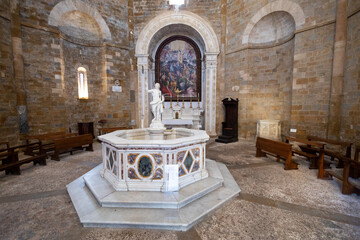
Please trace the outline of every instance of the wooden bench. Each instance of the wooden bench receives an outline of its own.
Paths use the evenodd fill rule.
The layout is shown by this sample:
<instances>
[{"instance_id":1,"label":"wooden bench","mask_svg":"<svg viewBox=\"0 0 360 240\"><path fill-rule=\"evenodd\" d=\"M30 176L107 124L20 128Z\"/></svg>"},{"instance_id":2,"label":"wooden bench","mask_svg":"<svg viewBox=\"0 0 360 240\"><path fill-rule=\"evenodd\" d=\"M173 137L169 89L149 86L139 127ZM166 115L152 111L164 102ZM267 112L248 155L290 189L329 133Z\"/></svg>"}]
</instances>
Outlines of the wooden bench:
<instances>
[{"instance_id":1,"label":"wooden bench","mask_svg":"<svg viewBox=\"0 0 360 240\"><path fill-rule=\"evenodd\" d=\"M338 146L341 148L346 148L346 152L345 155L347 158L351 158L351 153L352 143L348 142L335 141L335 140L328 139L315 136L308 135L307 138L310 141L314 141L326 144L327 145L331 145ZM334 163L336 158L337 160L338 158L338 162L336 166L338 168L343 168L344 166L342 160L339 156L343 156L343 152L339 151L328 150L325 146L324 151L325 156L326 156L330 157L330 161L324 160L328 163ZM317 151L317 148L312 150Z\"/></svg>"},{"instance_id":2,"label":"wooden bench","mask_svg":"<svg viewBox=\"0 0 360 240\"><path fill-rule=\"evenodd\" d=\"M318 154L310 152L304 151L301 149L292 148L292 154L295 154L306 157L309 162L310 160L310 164L309 168L312 169L318 169L320 164L323 164L324 153L323 150L324 145L320 143L310 141L306 139L303 139L291 137L285 136L286 143L292 142L296 142L301 144L305 144L310 147L318 149Z\"/></svg>"},{"instance_id":3,"label":"wooden bench","mask_svg":"<svg viewBox=\"0 0 360 240\"><path fill-rule=\"evenodd\" d=\"M5 147L0 148L0 162L3 159L7 158L7 154L9 151L10 147L9 142L0 142L0 146L4 145L6 147L4 148Z\"/></svg>"},{"instance_id":4,"label":"wooden bench","mask_svg":"<svg viewBox=\"0 0 360 240\"><path fill-rule=\"evenodd\" d=\"M127 130L132 128L124 127L112 127L110 128L101 128L97 129L99 130L99 135L101 135L105 134L119 130Z\"/></svg>"},{"instance_id":5,"label":"wooden bench","mask_svg":"<svg viewBox=\"0 0 360 240\"><path fill-rule=\"evenodd\" d=\"M66 133L65 131L61 131L61 132L50 133L38 135L27 136L25 139L26 139L26 143L28 144L41 141L43 144L42 143L42 148L43 152L47 153L52 152L55 150L54 142L54 139L63 138L74 136L78 135L78 133ZM39 149L36 147L29 147L25 150L25 154L34 156Z\"/></svg>"},{"instance_id":6,"label":"wooden bench","mask_svg":"<svg viewBox=\"0 0 360 240\"><path fill-rule=\"evenodd\" d=\"M292 148L291 144L286 143L263 138L259 137L257 137L256 144L256 157L266 157L266 153L274 156L277 158L277 162L279 162L281 158L286 160L285 161L285 168L283 169L287 170L298 169L298 165L297 163L292 161Z\"/></svg>"},{"instance_id":7,"label":"wooden bench","mask_svg":"<svg viewBox=\"0 0 360 240\"><path fill-rule=\"evenodd\" d=\"M4 150L1 150L2 153L5 153L6 157L1 159L2 163L0 167L0 171L5 171L6 175L11 174L9 173L13 174L20 175L20 166L27 163L33 162L34 165L38 164L41 165L46 165L46 154L41 151L41 142L39 143L34 143L23 145L13 147L6 149L6 154ZM28 147L33 147L37 145L38 146L40 150L38 155L32 156L27 156L26 155L24 159L19 160L19 152L20 152Z\"/></svg>"},{"instance_id":8,"label":"wooden bench","mask_svg":"<svg viewBox=\"0 0 360 240\"><path fill-rule=\"evenodd\" d=\"M55 149L52 159L55 160L59 161L60 160L59 156L60 154L66 152L70 152L72 155L72 151L76 149L82 149L84 145L88 145L86 148L87 151L93 151L93 145L92 147L93 141L92 134L83 134L85 135L81 135L69 137L64 138L54 139L54 143Z\"/></svg>"},{"instance_id":9,"label":"wooden bench","mask_svg":"<svg viewBox=\"0 0 360 240\"><path fill-rule=\"evenodd\" d=\"M334 177L342 181L342 193L345 194L350 194L356 192L355 188L356 189L360 190L360 163L359 159L360 147L357 147L355 152L354 159L349 158L345 156L339 156L343 162L344 166L343 170L337 169L326 170L326 172L330 178Z\"/></svg>"}]
</instances>

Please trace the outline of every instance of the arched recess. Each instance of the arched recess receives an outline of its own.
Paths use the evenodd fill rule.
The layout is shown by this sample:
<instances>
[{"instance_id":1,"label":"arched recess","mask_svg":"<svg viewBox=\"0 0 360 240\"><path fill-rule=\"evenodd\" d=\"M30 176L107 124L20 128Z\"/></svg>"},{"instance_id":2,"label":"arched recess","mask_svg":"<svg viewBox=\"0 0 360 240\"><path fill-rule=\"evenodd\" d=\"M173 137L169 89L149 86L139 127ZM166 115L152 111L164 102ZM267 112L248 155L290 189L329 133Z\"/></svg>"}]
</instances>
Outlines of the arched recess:
<instances>
[{"instance_id":1,"label":"arched recess","mask_svg":"<svg viewBox=\"0 0 360 240\"><path fill-rule=\"evenodd\" d=\"M61 2L57 3L50 13L48 21L48 24L57 27L59 27L60 24L63 16L72 12L80 12L88 15L94 19L98 25L102 34L102 38L105 39L109 41L111 40L111 33L105 21L97 10L79 0L65 0Z\"/></svg>"},{"instance_id":2,"label":"arched recess","mask_svg":"<svg viewBox=\"0 0 360 240\"><path fill-rule=\"evenodd\" d=\"M168 11L159 15L148 22L141 32L136 43L135 54L137 58L138 70L138 122L140 122L142 127L149 126L150 121L149 116L149 102L147 90L152 87L149 83L153 83L155 79L154 59L155 55L154 48L157 48L161 42L170 36L164 36L160 42L161 37L159 33L163 35L161 30L174 26L185 26L196 33L200 39L191 38L196 42L203 43L202 53L204 61L203 64L203 75L204 81L203 88L205 95L203 99L205 114L205 130L211 135L216 135L216 88L217 56L219 53L219 45L217 37L210 24L205 20L196 14L186 11ZM188 36L185 32L183 36Z\"/></svg>"},{"instance_id":3,"label":"arched recess","mask_svg":"<svg viewBox=\"0 0 360 240\"><path fill-rule=\"evenodd\" d=\"M268 4L262 8L253 16L249 22L246 27L243 35L242 42L244 44L248 44L249 42L249 37L254 27L261 19L267 15L271 14L273 12L283 11L288 13L294 18L296 30L300 29L305 23L305 17L304 13L302 9L298 4L291 1L285 0L279 0Z\"/></svg>"}]
</instances>

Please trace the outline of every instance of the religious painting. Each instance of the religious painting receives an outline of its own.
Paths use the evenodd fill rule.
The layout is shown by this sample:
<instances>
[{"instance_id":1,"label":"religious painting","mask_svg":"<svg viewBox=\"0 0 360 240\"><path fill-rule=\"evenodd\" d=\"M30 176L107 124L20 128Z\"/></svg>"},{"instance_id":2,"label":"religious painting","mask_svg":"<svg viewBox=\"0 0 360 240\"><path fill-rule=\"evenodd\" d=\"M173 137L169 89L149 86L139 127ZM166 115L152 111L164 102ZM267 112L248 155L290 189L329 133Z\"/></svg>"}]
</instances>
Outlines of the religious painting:
<instances>
[{"instance_id":1,"label":"religious painting","mask_svg":"<svg viewBox=\"0 0 360 240\"><path fill-rule=\"evenodd\" d=\"M160 88L167 101L171 99L178 99L187 101L194 100L201 100L201 57L199 49L194 41L188 38L180 36L175 36L164 41L160 46L156 55L156 82L160 83Z\"/></svg>"}]
</instances>

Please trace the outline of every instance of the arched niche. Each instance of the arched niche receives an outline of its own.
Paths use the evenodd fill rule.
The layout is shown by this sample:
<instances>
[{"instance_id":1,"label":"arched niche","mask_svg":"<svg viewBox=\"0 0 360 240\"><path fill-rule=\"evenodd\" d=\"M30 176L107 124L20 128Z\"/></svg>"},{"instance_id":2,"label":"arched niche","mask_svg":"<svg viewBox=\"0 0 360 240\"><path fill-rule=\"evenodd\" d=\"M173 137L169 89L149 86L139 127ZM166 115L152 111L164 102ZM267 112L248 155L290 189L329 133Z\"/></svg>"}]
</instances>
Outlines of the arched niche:
<instances>
[{"instance_id":1,"label":"arched niche","mask_svg":"<svg viewBox=\"0 0 360 240\"><path fill-rule=\"evenodd\" d=\"M103 40L111 41L111 33L109 28L99 12L94 8L83 2L79 0L64 0L55 5L53 9L51 10L48 21L48 24L52 26L58 27L61 32L65 35L75 39L85 40L90 37L93 42L97 42Z\"/></svg>"},{"instance_id":2,"label":"arched niche","mask_svg":"<svg viewBox=\"0 0 360 240\"><path fill-rule=\"evenodd\" d=\"M285 12L289 14L293 18L295 26L295 29L298 30L305 24L305 15L302 8L301 9L300 5L294 2L286 0L279 0L269 3L259 10L251 19L247 25L244 31L244 33L242 39L242 43L244 44L248 44L249 42L249 38L252 31L256 24L266 16L274 12Z\"/></svg>"},{"instance_id":3,"label":"arched niche","mask_svg":"<svg viewBox=\"0 0 360 240\"><path fill-rule=\"evenodd\" d=\"M149 101L147 90L153 87L152 85L155 81L155 57L157 49L164 40L175 35L180 35L191 38L199 47L202 58L202 95L204 96L202 100L202 106L205 111L205 130L211 135L216 136L216 88L217 56L219 53L219 46L217 36L209 23L198 15L187 11L168 11L159 15L148 22L139 35L136 45L135 54L137 58L138 70L138 110L137 117L141 127L148 127L150 122Z\"/></svg>"}]
</instances>

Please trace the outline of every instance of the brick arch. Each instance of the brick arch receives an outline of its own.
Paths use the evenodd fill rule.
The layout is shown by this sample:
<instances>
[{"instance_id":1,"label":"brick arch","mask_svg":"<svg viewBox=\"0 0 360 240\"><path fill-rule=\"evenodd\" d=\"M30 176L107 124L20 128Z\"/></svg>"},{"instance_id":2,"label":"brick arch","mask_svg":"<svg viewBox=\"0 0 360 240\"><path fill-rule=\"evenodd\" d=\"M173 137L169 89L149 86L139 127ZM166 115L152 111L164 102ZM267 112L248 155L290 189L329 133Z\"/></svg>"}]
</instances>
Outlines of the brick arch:
<instances>
[{"instance_id":1,"label":"brick arch","mask_svg":"<svg viewBox=\"0 0 360 240\"><path fill-rule=\"evenodd\" d=\"M78 0L63 0L65 1L60 2L56 5L55 6L50 13L48 21L48 24L54 26L58 27L59 26L59 22L62 16L67 13L70 12L77 11L85 13L90 16L94 18L98 25L101 31L102 35L103 38L107 40L111 40L111 33L105 21L97 10L86 4Z\"/></svg>"},{"instance_id":2,"label":"brick arch","mask_svg":"<svg viewBox=\"0 0 360 240\"><path fill-rule=\"evenodd\" d=\"M279 0L268 4L262 8L253 16L249 22L246 27L243 35L242 42L244 44L248 44L249 38L249 36L252 30L256 23L262 19L265 16L273 12L282 11L284 11L288 13L294 18L296 30L300 29L305 23L305 16L303 10L298 4L291 1L285 0Z\"/></svg>"},{"instance_id":3,"label":"brick arch","mask_svg":"<svg viewBox=\"0 0 360 240\"><path fill-rule=\"evenodd\" d=\"M149 56L151 55L150 50L152 41L161 40L155 35L168 26L185 25L193 29L198 33L205 46L204 53L204 71L207 71L204 75L202 87L204 91L205 95L202 99L203 106L201 107L205 109L205 129L209 135L216 136L216 92L217 70L217 57L220 52L219 42L216 34L209 22L198 15L188 11L167 11L157 16L148 22L139 35L136 45L135 52L135 56L137 57L138 73L138 112L137 117L141 127L145 127L149 125L150 117L148 95L149 84L155 76Z\"/></svg>"},{"instance_id":4,"label":"brick arch","mask_svg":"<svg viewBox=\"0 0 360 240\"><path fill-rule=\"evenodd\" d=\"M135 55L148 55L149 46L151 41L156 33L166 26L180 24L188 25L197 31L203 39L205 43L206 52L215 53L219 53L220 50L217 37L213 29L209 23L205 20L199 16L191 12L187 11L180 11L176 12L172 11L168 11L159 15L150 21L144 28L141 32L138 38L135 51Z\"/></svg>"}]
</instances>

